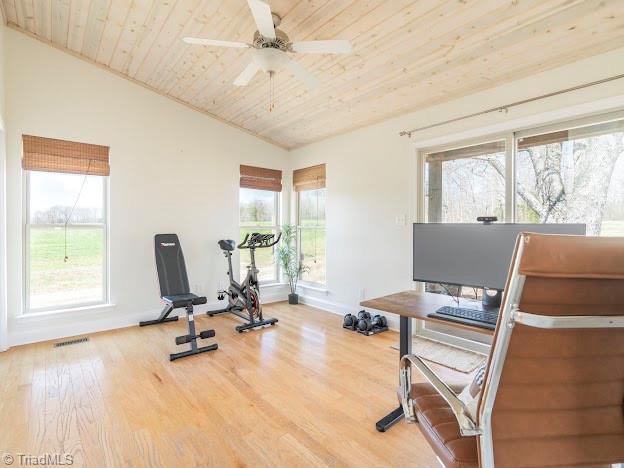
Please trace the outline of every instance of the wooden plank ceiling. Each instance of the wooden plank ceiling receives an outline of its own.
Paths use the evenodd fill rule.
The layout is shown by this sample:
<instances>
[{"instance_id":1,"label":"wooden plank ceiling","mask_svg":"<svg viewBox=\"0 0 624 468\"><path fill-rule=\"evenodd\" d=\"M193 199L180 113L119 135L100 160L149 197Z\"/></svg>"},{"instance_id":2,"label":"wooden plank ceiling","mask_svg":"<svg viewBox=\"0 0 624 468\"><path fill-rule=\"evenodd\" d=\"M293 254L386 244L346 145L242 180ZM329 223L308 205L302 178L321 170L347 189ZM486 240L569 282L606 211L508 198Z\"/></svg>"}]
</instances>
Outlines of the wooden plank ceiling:
<instances>
[{"instance_id":1,"label":"wooden plank ceiling","mask_svg":"<svg viewBox=\"0 0 624 468\"><path fill-rule=\"evenodd\" d=\"M319 78L321 85L310 92L286 71L277 73L276 108L268 113L269 80L266 74L258 74L246 88L236 88L232 82L250 60L250 51L185 45L180 38L187 35L218 39L251 42L255 27L245 0L1 0L8 25L125 76L161 93L284 147L293 148L333 135L597 54L624 46L624 0L269 0L273 11L283 18L280 28L294 40L351 39L355 53L347 56L299 55L295 58Z\"/></svg>"}]
</instances>

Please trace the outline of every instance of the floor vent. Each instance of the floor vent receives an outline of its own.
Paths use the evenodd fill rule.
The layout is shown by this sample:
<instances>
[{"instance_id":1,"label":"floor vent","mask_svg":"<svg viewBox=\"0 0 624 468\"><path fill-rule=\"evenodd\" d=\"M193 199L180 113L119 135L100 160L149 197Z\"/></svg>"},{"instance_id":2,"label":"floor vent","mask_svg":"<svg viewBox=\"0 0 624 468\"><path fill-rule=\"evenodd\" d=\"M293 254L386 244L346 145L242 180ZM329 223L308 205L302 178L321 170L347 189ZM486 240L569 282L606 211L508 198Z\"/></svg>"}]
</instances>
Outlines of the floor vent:
<instances>
[{"instance_id":1,"label":"floor vent","mask_svg":"<svg viewBox=\"0 0 624 468\"><path fill-rule=\"evenodd\" d=\"M70 345L72 345L89 341L89 337L81 337L83 338L79 338L56 343L55 342L54 347L62 347Z\"/></svg>"}]
</instances>

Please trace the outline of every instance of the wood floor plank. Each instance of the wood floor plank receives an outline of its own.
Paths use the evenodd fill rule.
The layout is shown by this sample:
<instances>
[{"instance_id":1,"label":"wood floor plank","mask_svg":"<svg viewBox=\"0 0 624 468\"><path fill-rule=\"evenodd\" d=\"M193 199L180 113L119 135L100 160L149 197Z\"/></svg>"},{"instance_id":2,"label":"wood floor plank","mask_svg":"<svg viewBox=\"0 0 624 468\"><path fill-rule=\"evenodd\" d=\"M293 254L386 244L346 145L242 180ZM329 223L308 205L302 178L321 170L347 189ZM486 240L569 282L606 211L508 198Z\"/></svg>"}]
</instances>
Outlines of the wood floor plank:
<instances>
[{"instance_id":1,"label":"wood floor plank","mask_svg":"<svg viewBox=\"0 0 624 468\"><path fill-rule=\"evenodd\" d=\"M144 328L134 327L95 334L86 342L55 349L52 342L21 346L0 354L0 371L7 379L0 382L0 421L10 421L11 430L0 429L0 447L11 453L73 455L75 466L212 466L216 467L269 466L402 466L437 467L439 463L416 427L401 422L384 435L375 431L374 423L397 404L395 394L398 375L398 352L390 347L399 339L395 331L368 337L342 329L341 317L303 305L267 304L265 314L280 319L276 326L240 334L234 328L240 321L232 316L195 316L198 330L215 328L219 350L169 363L168 354L175 351L174 337L185 333L185 320ZM446 371L450 381L466 380L465 376Z\"/></svg>"}]
</instances>

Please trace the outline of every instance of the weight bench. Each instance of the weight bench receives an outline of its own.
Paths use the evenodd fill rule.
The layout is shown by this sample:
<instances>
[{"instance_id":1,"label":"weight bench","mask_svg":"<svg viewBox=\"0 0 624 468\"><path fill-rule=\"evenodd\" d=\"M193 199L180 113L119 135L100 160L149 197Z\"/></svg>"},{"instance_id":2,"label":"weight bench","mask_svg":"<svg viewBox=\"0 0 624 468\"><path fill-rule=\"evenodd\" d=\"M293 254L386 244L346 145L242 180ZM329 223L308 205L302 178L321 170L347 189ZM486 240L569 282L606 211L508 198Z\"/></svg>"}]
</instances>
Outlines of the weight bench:
<instances>
[{"instance_id":1,"label":"weight bench","mask_svg":"<svg viewBox=\"0 0 624 468\"><path fill-rule=\"evenodd\" d=\"M218 349L217 343L202 347L197 347L197 338L203 339L215 337L215 330L202 331L198 336L196 332L193 311L194 306L208 303L206 298L189 292L189 283L183 254L177 234L156 234L155 239L155 251L158 279L160 288L161 298L165 305L159 317L155 320L143 321L139 323L140 327L178 320L178 316L168 317L174 309L182 308L186 309L188 328L188 334L176 337L176 345L190 343L192 349L182 352L170 354L170 361L192 355Z\"/></svg>"}]
</instances>

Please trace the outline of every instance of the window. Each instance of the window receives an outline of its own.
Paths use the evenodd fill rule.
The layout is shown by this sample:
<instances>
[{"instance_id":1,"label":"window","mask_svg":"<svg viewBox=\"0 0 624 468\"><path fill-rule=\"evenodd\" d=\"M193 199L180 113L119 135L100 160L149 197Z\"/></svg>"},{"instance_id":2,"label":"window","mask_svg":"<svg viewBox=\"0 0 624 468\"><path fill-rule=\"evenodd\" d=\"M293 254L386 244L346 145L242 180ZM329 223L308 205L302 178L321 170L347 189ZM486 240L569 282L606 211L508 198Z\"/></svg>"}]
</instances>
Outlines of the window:
<instances>
[{"instance_id":1,"label":"window","mask_svg":"<svg viewBox=\"0 0 624 468\"><path fill-rule=\"evenodd\" d=\"M22 167L25 171L25 222L24 265L25 277L24 298L25 312L61 309L100 304L108 302L107 273L107 178L109 174L108 147L24 135Z\"/></svg>"},{"instance_id":2,"label":"window","mask_svg":"<svg viewBox=\"0 0 624 468\"><path fill-rule=\"evenodd\" d=\"M505 218L505 140L426 154L425 176L426 210L428 222L461 223L476 222L477 216L497 216L502 222Z\"/></svg>"},{"instance_id":3,"label":"window","mask_svg":"<svg viewBox=\"0 0 624 468\"><path fill-rule=\"evenodd\" d=\"M325 284L326 279L325 220L325 211L326 189L321 189L309 190L298 192L297 208L298 206L297 220L300 258L303 265L309 268L309 271L303 274L302 280L312 283Z\"/></svg>"},{"instance_id":4,"label":"window","mask_svg":"<svg viewBox=\"0 0 624 468\"><path fill-rule=\"evenodd\" d=\"M239 200L240 216L240 240L244 239L246 234L256 233L272 233L277 234L279 230L278 222L279 218L279 193L274 191L262 190L247 188L240 188ZM256 266L259 270L258 279L263 282L276 282L278 278L278 269L275 257L275 248L262 248L255 251ZM247 267L250 263L250 255L249 250L240 250L240 280L243 281L247 274Z\"/></svg>"},{"instance_id":5,"label":"window","mask_svg":"<svg viewBox=\"0 0 624 468\"><path fill-rule=\"evenodd\" d=\"M324 163L315 166L294 170L293 175L293 187L297 195L297 213L298 247L301 264L309 270L302 275L301 281L323 285L326 283L326 231L325 227L326 177L326 167Z\"/></svg>"},{"instance_id":6,"label":"window","mask_svg":"<svg viewBox=\"0 0 624 468\"><path fill-rule=\"evenodd\" d=\"M519 222L548 223L586 223L587 235L624 236L624 119L609 122L572 128L568 128L548 133L521 135L516 140L517 147L516 154L517 175L516 194L516 217Z\"/></svg>"}]
</instances>

